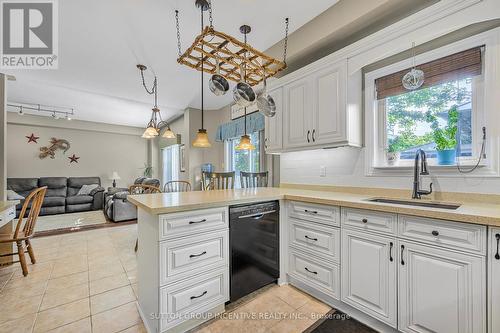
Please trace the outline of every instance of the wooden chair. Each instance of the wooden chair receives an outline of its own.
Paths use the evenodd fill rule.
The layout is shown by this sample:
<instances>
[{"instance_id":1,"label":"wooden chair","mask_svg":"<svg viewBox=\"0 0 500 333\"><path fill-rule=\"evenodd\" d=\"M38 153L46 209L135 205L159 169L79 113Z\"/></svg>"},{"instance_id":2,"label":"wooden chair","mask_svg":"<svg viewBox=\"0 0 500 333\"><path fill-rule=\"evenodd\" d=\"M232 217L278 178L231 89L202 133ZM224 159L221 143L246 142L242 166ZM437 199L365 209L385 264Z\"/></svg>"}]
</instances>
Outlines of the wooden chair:
<instances>
[{"instance_id":1,"label":"wooden chair","mask_svg":"<svg viewBox=\"0 0 500 333\"><path fill-rule=\"evenodd\" d=\"M13 261L16 262L20 262L24 277L28 275L28 269L25 256L25 250L22 243L24 242L32 264L36 264L36 260L32 244L31 244L30 239L32 238L35 226L47 190L47 186L32 191L25 200L21 210L15 231L12 233L4 234L0 234L0 243L16 243L18 252L4 254L0 255L2 257L10 256L17 254L19 257L19 261ZM23 221L25 222L23 227Z\"/></svg>"},{"instance_id":2,"label":"wooden chair","mask_svg":"<svg viewBox=\"0 0 500 333\"><path fill-rule=\"evenodd\" d=\"M268 183L268 173L267 171L265 172L259 172L255 173L249 172L240 172L240 178L241 188L267 187Z\"/></svg>"},{"instance_id":3,"label":"wooden chair","mask_svg":"<svg viewBox=\"0 0 500 333\"><path fill-rule=\"evenodd\" d=\"M134 184L129 187L129 193L132 195L140 194L144 194L161 193L161 189L158 187L151 185L138 184Z\"/></svg>"},{"instance_id":4,"label":"wooden chair","mask_svg":"<svg viewBox=\"0 0 500 333\"><path fill-rule=\"evenodd\" d=\"M163 192L166 193L183 192L187 192L191 191L191 186L190 182L186 181L169 181L164 185L164 189Z\"/></svg>"},{"instance_id":5,"label":"wooden chair","mask_svg":"<svg viewBox=\"0 0 500 333\"><path fill-rule=\"evenodd\" d=\"M129 186L129 193L132 195L142 194L146 194L161 193L161 192L160 188L152 185L136 184ZM136 239L135 248L134 246L134 251L137 252L138 248L138 239Z\"/></svg>"},{"instance_id":6,"label":"wooden chair","mask_svg":"<svg viewBox=\"0 0 500 333\"><path fill-rule=\"evenodd\" d=\"M202 172L202 189L205 190L232 189L234 189L235 171L231 172Z\"/></svg>"}]
</instances>

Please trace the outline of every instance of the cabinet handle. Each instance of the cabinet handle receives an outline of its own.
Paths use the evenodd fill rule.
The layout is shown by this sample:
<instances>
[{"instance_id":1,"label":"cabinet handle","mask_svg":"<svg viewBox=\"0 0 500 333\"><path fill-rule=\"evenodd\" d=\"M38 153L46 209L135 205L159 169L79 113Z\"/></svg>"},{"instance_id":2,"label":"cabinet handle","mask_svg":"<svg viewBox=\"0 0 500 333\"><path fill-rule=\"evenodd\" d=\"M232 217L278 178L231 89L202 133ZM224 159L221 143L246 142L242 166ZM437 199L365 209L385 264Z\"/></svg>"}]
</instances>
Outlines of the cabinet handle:
<instances>
[{"instance_id":1,"label":"cabinet handle","mask_svg":"<svg viewBox=\"0 0 500 333\"><path fill-rule=\"evenodd\" d=\"M404 245L401 245L401 265L405 265L405 263L403 255L405 247Z\"/></svg>"},{"instance_id":2,"label":"cabinet handle","mask_svg":"<svg viewBox=\"0 0 500 333\"><path fill-rule=\"evenodd\" d=\"M369 221L365 218L363 219L362 220L363 223L367 223Z\"/></svg>"},{"instance_id":3,"label":"cabinet handle","mask_svg":"<svg viewBox=\"0 0 500 333\"><path fill-rule=\"evenodd\" d=\"M319 273L314 271L309 270L306 266L305 269L305 270L309 272L317 275Z\"/></svg>"},{"instance_id":4,"label":"cabinet handle","mask_svg":"<svg viewBox=\"0 0 500 333\"><path fill-rule=\"evenodd\" d=\"M316 238L312 238L306 235L305 234L305 238L310 240L317 241L319 240Z\"/></svg>"},{"instance_id":5,"label":"cabinet handle","mask_svg":"<svg viewBox=\"0 0 500 333\"><path fill-rule=\"evenodd\" d=\"M496 260L500 260L500 248L499 250L500 244L500 234L496 233L498 234L495 235L497 244L497 248L496 252L495 257Z\"/></svg>"},{"instance_id":6,"label":"cabinet handle","mask_svg":"<svg viewBox=\"0 0 500 333\"><path fill-rule=\"evenodd\" d=\"M312 134L312 141L315 142L315 129L313 129Z\"/></svg>"},{"instance_id":7,"label":"cabinet handle","mask_svg":"<svg viewBox=\"0 0 500 333\"><path fill-rule=\"evenodd\" d=\"M190 298L191 300L196 299L202 297L208 293L208 291L204 291L203 293L197 296L191 296Z\"/></svg>"},{"instance_id":8,"label":"cabinet handle","mask_svg":"<svg viewBox=\"0 0 500 333\"><path fill-rule=\"evenodd\" d=\"M198 254L194 255L196 254L192 254L189 256L190 258L199 257L206 254L208 252L204 251L202 253Z\"/></svg>"},{"instance_id":9,"label":"cabinet handle","mask_svg":"<svg viewBox=\"0 0 500 333\"><path fill-rule=\"evenodd\" d=\"M394 245L393 242L390 242L390 254L389 252L390 256L390 262L393 262L393 258L392 254L393 246Z\"/></svg>"},{"instance_id":10,"label":"cabinet handle","mask_svg":"<svg viewBox=\"0 0 500 333\"><path fill-rule=\"evenodd\" d=\"M202 223L208 221L205 219L203 219L199 221L190 221L189 224L193 224Z\"/></svg>"},{"instance_id":11,"label":"cabinet handle","mask_svg":"<svg viewBox=\"0 0 500 333\"><path fill-rule=\"evenodd\" d=\"M267 142L268 142L268 138L265 138L265 149L269 148L268 147Z\"/></svg>"},{"instance_id":12,"label":"cabinet handle","mask_svg":"<svg viewBox=\"0 0 500 333\"><path fill-rule=\"evenodd\" d=\"M435 230L433 232L432 230L432 235L436 237L439 236L439 232Z\"/></svg>"},{"instance_id":13,"label":"cabinet handle","mask_svg":"<svg viewBox=\"0 0 500 333\"><path fill-rule=\"evenodd\" d=\"M307 133L307 142L310 143L310 130L308 130Z\"/></svg>"},{"instance_id":14,"label":"cabinet handle","mask_svg":"<svg viewBox=\"0 0 500 333\"><path fill-rule=\"evenodd\" d=\"M318 212L317 211L313 211L306 209L305 208L304 212L314 214L318 214Z\"/></svg>"}]
</instances>

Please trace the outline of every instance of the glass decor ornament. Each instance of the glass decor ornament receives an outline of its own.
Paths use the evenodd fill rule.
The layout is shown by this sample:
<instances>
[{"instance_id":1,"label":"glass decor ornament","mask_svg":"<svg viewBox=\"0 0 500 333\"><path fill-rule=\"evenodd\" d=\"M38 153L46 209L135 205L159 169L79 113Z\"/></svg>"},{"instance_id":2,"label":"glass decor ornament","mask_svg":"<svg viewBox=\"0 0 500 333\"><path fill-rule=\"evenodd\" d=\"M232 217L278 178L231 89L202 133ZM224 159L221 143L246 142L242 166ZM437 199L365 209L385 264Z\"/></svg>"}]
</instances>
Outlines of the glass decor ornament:
<instances>
[{"instance_id":1,"label":"glass decor ornament","mask_svg":"<svg viewBox=\"0 0 500 333\"><path fill-rule=\"evenodd\" d=\"M405 89L410 90L415 90L419 88L423 85L425 80L425 76L423 71L415 67L415 43L412 44L413 57L412 55L413 61L412 69L402 77L402 84Z\"/></svg>"}]
</instances>

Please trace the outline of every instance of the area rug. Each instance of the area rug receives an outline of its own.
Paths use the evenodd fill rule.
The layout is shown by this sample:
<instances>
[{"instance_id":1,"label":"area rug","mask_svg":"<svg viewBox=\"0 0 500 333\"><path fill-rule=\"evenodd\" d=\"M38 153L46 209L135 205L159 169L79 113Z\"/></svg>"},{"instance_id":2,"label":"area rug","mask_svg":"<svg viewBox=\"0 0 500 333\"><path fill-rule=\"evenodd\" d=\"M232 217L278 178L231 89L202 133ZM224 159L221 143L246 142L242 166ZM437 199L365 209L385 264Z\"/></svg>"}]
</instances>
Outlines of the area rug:
<instances>
[{"instance_id":1,"label":"area rug","mask_svg":"<svg viewBox=\"0 0 500 333\"><path fill-rule=\"evenodd\" d=\"M332 310L321 319L319 320L305 331L305 333L376 333L378 332L368 327L354 319L348 315L341 312L337 310Z\"/></svg>"},{"instance_id":2,"label":"area rug","mask_svg":"<svg viewBox=\"0 0 500 333\"><path fill-rule=\"evenodd\" d=\"M51 230L63 229L70 228L80 228L86 226L93 225L97 225L107 223L107 221L102 211L89 211L87 212L83 212L64 214L41 216L38 217L35 227L35 233L39 232L43 232Z\"/></svg>"}]
</instances>

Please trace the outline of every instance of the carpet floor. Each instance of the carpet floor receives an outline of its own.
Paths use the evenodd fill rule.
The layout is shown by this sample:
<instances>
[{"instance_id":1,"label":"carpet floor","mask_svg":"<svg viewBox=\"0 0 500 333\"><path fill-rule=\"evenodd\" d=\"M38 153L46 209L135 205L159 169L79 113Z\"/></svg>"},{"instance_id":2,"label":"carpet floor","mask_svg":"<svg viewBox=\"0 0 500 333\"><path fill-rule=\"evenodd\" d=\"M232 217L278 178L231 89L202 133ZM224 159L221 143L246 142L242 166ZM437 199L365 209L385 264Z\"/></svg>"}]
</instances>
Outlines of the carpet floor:
<instances>
[{"instance_id":1,"label":"carpet floor","mask_svg":"<svg viewBox=\"0 0 500 333\"><path fill-rule=\"evenodd\" d=\"M89 211L87 212L83 212L64 214L41 216L38 217L35 227L35 232L43 232L61 229L75 228L79 228L87 226L95 225L99 225L107 223L107 221L102 211Z\"/></svg>"}]
</instances>

